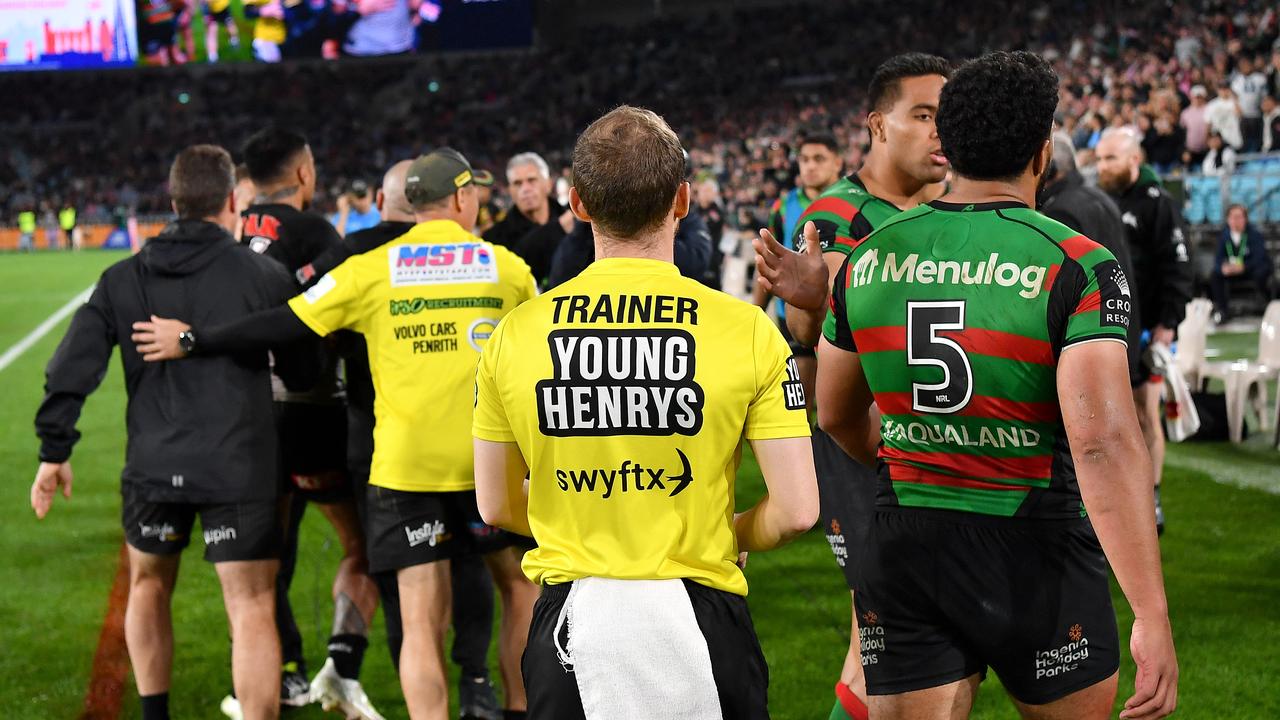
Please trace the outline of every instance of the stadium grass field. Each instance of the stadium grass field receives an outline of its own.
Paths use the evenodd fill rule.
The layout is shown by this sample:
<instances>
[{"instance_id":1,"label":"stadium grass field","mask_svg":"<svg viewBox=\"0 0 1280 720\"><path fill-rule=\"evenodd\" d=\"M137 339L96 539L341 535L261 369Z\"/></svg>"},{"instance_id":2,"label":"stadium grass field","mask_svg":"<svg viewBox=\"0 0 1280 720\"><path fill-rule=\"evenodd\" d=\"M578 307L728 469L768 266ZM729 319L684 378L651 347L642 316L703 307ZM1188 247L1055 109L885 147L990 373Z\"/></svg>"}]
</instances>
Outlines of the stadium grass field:
<instances>
[{"instance_id":1,"label":"stadium grass field","mask_svg":"<svg viewBox=\"0 0 1280 720\"><path fill-rule=\"evenodd\" d=\"M43 368L66 327L65 320L0 373L4 402L0 404L0 459L7 472L0 494L5 519L0 529L0 706L10 718L66 718L80 716L122 540L119 518L119 471L122 463L124 395L118 360L113 362L100 390L89 400L79 426L84 435L73 456L75 483L72 501L58 500L49 517L38 523L27 504L38 450L31 423L42 394ZM1171 446L1163 493L1170 527L1162 541L1167 586L1181 669L1179 718L1280 718L1280 681L1275 651L1280 629L1280 456L1257 434L1243 447L1214 444ZM848 595L821 533L815 530L781 551L751 557L747 570L752 611L771 670L771 704L774 718L804 720L827 717L833 698L831 689L847 649ZM175 718L217 718L217 703L230 687L227 630L216 579L196 541L186 554L173 608L177 645L171 696ZM102 269L125 256L99 250L78 254L0 255L0 353L4 352L96 279ZM330 529L313 513L307 513L292 596L312 672L321 665L331 611L328 585L339 555ZM362 680L373 702L390 718L406 718L380 618L375 622ZM973 717L988 720L1017 717L993 675L984 684ZM743 504L758 496L763 486L749 453L739 476L739 498ZM1209 342L1230 357L1253 353L1253 335L1218 335ZM1117 708L1132 689L1133 666L1125 650ZM124 718L140 715L131 678L124 690ZM1126 636L1131 616L1118 591L1115 595L1122 635ZM316 707L288 713L289 718L322 718Z\"/></svg>"}]
</instances>

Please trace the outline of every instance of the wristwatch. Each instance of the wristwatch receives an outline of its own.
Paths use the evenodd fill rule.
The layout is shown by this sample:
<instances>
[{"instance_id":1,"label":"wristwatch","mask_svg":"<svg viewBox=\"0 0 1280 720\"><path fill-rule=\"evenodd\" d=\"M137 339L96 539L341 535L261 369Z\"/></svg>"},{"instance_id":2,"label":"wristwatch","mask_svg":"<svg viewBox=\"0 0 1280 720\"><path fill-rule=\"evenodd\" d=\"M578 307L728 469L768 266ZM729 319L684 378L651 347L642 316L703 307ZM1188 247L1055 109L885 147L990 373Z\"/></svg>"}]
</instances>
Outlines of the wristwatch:
<instances>
[{"instance_id":1,"label":"wristwatch","mask_svg":"<svg viewBox=\"0 0 1280 720\"><path fill-rule=\"evenodd\" d=\"M181 331L178 337L178 343L184 354L189 356L194 355L196 347L196 336L191 330Z\"/></svg>"}]
</instances>

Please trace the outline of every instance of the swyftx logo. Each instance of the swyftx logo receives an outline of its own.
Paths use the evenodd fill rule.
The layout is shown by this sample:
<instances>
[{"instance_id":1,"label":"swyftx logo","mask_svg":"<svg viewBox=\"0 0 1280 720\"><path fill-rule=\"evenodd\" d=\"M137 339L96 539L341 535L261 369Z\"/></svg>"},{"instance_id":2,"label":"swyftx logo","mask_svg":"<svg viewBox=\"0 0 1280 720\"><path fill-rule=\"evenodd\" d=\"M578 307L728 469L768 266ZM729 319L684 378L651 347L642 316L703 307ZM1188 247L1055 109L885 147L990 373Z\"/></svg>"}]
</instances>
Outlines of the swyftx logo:
<instances>
[{"instance_id":1,"label":"swyftx logo","mask_svg":"<svg viewBox=\"0 0 1280 720\"><path fill-rule=\"evenodd\" d=\"M686 455L677 447L676 452L681 465L679 474L672 475L664 468L655 468L627 459L616 468L600 469L557 469L555 473L559 488L564 492L587 493L602 493L602 499L608 499L619 493L668 492L668 497L675 497L685 490L693 480L690 463Z\"/></svg>"}]
</instances>

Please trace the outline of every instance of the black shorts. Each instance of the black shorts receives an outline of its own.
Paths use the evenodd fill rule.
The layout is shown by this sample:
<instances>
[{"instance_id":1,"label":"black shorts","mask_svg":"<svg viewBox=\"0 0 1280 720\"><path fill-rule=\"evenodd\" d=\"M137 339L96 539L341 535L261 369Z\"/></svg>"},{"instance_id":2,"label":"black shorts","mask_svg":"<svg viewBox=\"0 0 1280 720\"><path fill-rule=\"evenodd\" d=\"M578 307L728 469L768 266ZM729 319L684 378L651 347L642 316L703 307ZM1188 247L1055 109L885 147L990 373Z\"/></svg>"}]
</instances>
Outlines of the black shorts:
<instances>
[{"instance_id":1,"label":"black shorts","mask_svg":"<svg viewBox=\"0 0 1280 720\"><path fill-rule=\"evenodd\" d=\"M206 5L204 9L206 18L208 18L217 23L224 24L232 18L229 5L221 11L213 11Z\"/></svg>"},{"instance_id":2,"label":"black shorts","mask_svg":"<svg viewBox=\"0 0 1280 720\"><path fill-rule=\"evenodd\" d=\"M154 55L173 45L176 32L176 24L174 20L155 23L142 23L139 30L141 46L145 55Z\"/></svg>"},{"instance_id":3,"label":"black shorts","mask_svg":"<svg viewBox=\"0 0 1280 720\"><path fill-rule=\"evenodd\" d=\"M812 442L819 494L823 532L851 591L856 587L858 570L873 519L878 478L875 470L866 467L846 454L828 434L820 429L814 427Z\"/></svg>"},{"instance_id":4,"label":"black shorts","mask_svg":"<svg viewBox=\"0 0 1280 720\"><path fill-rule=\"evenodd\" d=\"M367 549L371 573L385 572L447 559L466 554L487 554L511 547L518 536L486 524L480 516L474 491L441 492L405 492L368 484L366 493L365 526Z\"/></svg>"},{"instance_id":5,"label":"black shorts","mask_svg":"<svg viewBox=\"0 0 1280 720\"><path fill-rule=\"evenodd\" d=\"M860 625L862 659L869 695L892 695L944 685L992 668L1013 697L1026 704L1046 704L1104 680L1119 669L1119 641L1109 587L1107 561L1087 519L1049 521L1026 518L1000 518L948 511L880 509L876 512L855 599Z\"/></svg>"},{"instance_id":6,"label":"black shorts","mask_svg":"<svg viewBox=\"0 0 1280 720\"><path fill-rule=\"evenodd\" d=\"M145 500L137 489L125 484L122 488L122 521L127 543L141 552L156 555L172 555L180 553L188 545L196 516L200 516L205 546L204 559L212 563L271 559L278 558L281 540L280 520L275 499L233 504L201 504L152 502Z\"/></svg>"},{"instance_id":7,"label":"black shorts","mask_svg":"<svg viewBox=\"0 0 1280 720\"><path fill-rule=\"evenodd\" d=\"M782 335L787 342L793 356L798 358L811 357L816 357L815 348L805 346L794 338L789 329L784 318L780 317L777 320L777 324Z\"/></svg>"},{"instance_id":8,"label":"black shorts","mask_svg":"<svg viewBox=\"0 0 1280 720\"><path fill-rule=\"evenodd\" d=\"M706 641L723 718L737 720L768 719L768 668L757 638L744 597L685 580L685 585L699 629ZM528 719L533 720L584 720L581 696L572 667L560 664L556 635L560 614L573 583L544 586L534 608L527 645L521 665L528 701ZM566 628L560 626L559 647L566 647Z\"/></svg>"},{"instance_id":9,"label":"black shorts","mask_svg":"<svg viewBox=\"0 0 1280 720\"><path fill-rule=\"evenodd\" d=\"M284 490L297 492L308 501L324 503L339 502L353 497L352 486L347 470L346 453L347 412L345 406L289 402L276 402L275 406L281 461L281 469L285 479Z\"/></svg>"},{"instance_id":10,"label":"black shorts","mask_svg":"<svg viewBox=\"0 0 1280 720\"><path fill-rule=\"evenodd\" d=\"M1163 381L1163 376L1155 374L1150 366L1143 359L1150 345L1152 328L1144 328L1141 332L1135 359L1131 358L1130 365L1130 372L1131 388L1137 389L1148 383L1160 385Z\"/></svg>"}]
</instances>

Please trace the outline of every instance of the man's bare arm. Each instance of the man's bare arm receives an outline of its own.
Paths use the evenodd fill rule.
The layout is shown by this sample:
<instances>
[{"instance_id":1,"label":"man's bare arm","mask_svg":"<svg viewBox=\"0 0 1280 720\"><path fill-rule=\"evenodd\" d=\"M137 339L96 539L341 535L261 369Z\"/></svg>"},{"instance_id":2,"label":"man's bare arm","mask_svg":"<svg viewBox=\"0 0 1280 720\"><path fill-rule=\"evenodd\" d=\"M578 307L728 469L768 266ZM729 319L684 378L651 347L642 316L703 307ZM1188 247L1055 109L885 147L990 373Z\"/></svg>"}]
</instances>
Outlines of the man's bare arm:
<instances>
[{"instance_id":1,"label":"man's bare arm","mask_svg":"<svg viewBox=\"0 0 1280 720\"><path fill-rule=\"evenodd\" d=\"M1129 393L1126 347L1120 342L1101 341L1071 346L1063 351L1057 373L1059 401L1085 508L1111 567L1136 616L1130 646L1138 668L1134 695L1126 703L1122 718L1161 718L1171 713L1176 705L1177 667L1162 576L1152 491L1154 473L1139 427L1135 406Z\"/></svg>"},{"instance_id":2,"label":"man's bare arm","mask_svg":"<svg viewBox=\"0 0 1280 720\"><path fill-rule=\"evenodd\" d=\"M753 507L735 517L734 524L739 550L745 552L757 552L769 550L783 544L811 528L817 519L819 509L816 479L810 439L806 437L751 441L751 445L762 472L766 486L766 495Z\"/></svg>"},{"instance_id":3,"label":"man's bare arm","mask_svg":"<svg viewBox=\"0 0 1280 720\"><path fill-rule=\"evenodd\" d=\"M816 384L819 426L830 435L847 454L868 467L875 467L880 434L879 414L874 405L874 398L862 369L859 355L837 347L823 338L818 343L818 371Z\"/></svg>"},{"instance_id":4,"label":"man's bare arm","mask_svg":"<svg viewBox=\"0 0 1280 720\"><path fill-rule=\"evenodd\" d=\"M474 456L474 468L477 502L481 516L486 523L527 536L532 536L528 518L528 501L524 481L528 471L527 465L516 443L487 441L478 438L473 440Z\"/></svg>"}]
</instances>

